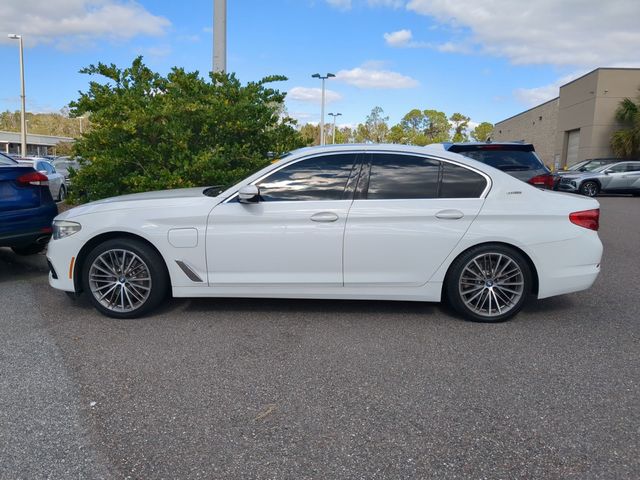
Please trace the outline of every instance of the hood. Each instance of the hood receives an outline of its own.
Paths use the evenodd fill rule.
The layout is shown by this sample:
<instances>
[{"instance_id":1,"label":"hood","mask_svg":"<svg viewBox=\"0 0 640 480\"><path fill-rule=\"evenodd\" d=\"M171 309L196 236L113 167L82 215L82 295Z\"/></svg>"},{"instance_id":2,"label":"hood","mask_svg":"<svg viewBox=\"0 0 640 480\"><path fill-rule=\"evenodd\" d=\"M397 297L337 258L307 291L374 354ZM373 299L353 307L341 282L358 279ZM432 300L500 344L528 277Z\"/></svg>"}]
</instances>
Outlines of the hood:
<instances>
[{"instance_id":1,"label":"hood","mask_svg":"<svg viewBox=\"0 0 640 480\"><path fill-rule=\"evenodd\" d=\"M111 197L86 204L86 206L96 205L108 203L122 202L144 200L170 199L175 198L186 198L203 196L207 187L196 187L194 188L189 188L166 190L155 191L132 194Z\"/></svg>"},{"instance_id":2,"label":"hood","mask_svg":"<svg viewBox=\"0 0 640 480\"><path fill-rule=\"evenodd\" d=\"M156 207L162 207L163 203L157 201L167 200L166 205L171 205L184 204L187 209L189 204L193 205L194 199L200 198L209 200L211 207L224 198L222 197L208 197L203 192L209 187L196 187L191 188L155 191L112 197L88 203L71 209L59 215L57 219L71 218L86 214L124 209L141 208L148 208L143 202L150 202L149 206Z\"/></svg>"}]
</instances>

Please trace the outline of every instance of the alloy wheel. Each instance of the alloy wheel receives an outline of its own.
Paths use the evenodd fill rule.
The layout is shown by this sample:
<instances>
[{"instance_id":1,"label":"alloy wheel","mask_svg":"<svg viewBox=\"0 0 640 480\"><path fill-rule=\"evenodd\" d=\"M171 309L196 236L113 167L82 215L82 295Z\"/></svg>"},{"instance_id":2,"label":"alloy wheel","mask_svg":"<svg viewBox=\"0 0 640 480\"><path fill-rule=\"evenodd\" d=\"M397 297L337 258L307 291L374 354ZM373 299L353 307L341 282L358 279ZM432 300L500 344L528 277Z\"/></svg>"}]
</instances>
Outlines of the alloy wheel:
<instances>
[{"instance_id":1,"label":"alloy wheel","mask_svg":"<svg viewBox=\"0 0 640 480\"><path fill-rule=\"evenodd\" d=\"M524 294L525 282L523 271L515 260L502 253L483 253L471 259L463 268L458 283L458 287L461 298L465 306L474 313L483 317L491 318L506 314L516 306Z\"/></svg>"},{"instance_id":2,"label":"alloy wheel","mask_svg":"<svg viewBox=\"0 0 640 480\"><path fill-rule=\"evenodd\" d=\"M133 312L145 304L151 292L152 284L151 274L148 266L140 257L130 250L120 249L112 249L104 252L95 258L89 269L89 286L94 297L102 306L111 311L120 313Z\"/></svg>"}]
</instances>

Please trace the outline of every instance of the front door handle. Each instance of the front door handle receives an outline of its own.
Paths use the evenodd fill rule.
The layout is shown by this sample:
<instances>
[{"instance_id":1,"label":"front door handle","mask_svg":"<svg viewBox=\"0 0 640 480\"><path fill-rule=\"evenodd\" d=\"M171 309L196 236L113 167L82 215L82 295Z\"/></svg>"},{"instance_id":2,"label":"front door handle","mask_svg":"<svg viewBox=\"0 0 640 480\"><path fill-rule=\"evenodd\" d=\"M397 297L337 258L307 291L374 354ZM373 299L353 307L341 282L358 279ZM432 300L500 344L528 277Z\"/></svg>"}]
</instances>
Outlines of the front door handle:
<instances>
[{"instance_id":1,"label":"front door handle","mask_svg":"<svg viewBox=\"0 0 640 480\"><path fill-rule=\"evenodd\" d=\"M460 219L464 217L464 215L461 211L453 209L449 209L445 210L442 210L436 213L436 217L440 219Z\"/></svg>"},{"instance_id":2,"label":"front door handle","mask_svg":"<svg viewBox=\"0 0 640 480\"><path fill-rule=\"evenodd\" d=\"M332 212L318 212L320 213L316 213L310 217L311 220L315 222L334 222L338 220L338 215Z\"/></svg>"}]
</instances>

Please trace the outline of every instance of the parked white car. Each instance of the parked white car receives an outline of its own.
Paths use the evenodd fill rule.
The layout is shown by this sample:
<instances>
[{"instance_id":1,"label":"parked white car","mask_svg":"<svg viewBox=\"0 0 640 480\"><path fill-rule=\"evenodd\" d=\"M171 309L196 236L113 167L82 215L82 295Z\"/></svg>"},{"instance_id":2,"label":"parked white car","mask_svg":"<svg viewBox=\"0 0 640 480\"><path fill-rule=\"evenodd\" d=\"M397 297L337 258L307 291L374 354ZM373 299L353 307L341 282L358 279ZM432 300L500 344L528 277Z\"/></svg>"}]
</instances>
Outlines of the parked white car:
<instances>
[{"instance_id":1,"label":"parked white car","mask_svg":"<svg viewBox=\"0 0 640 480\"><path fill-rule=\"evenodd\" d=\"M444 297L469 321L504 321L517 313L531 295L543 298L590 288L599 273L602 248L598 235L599 205L596 200L556 192L540 190L487 165L445 150L442 146L418 147L391 145L340 145L299 150L221 193L214 189L196 188L128 195L82 205L57 216L48 252L51 286L69 292L86 292L97 309L110 317L125 318L141 316L156 307L169 293L176 297L255 297L439 301Z\"/></svg>"},{"instance_id":2,"label":"parked white car","mask_svg":"<svg viewBox=\"0 0 640 480\"><path fill-rule=\"evenodd\" d=\"M47 176L51 193L53 199L59 202L66 198L67 189L64 176L56 171L56 168L46 159L37 157L35 158L24 158L18 159L19 163L31 166L37 171Z\"/></svg>"}]
</instances>

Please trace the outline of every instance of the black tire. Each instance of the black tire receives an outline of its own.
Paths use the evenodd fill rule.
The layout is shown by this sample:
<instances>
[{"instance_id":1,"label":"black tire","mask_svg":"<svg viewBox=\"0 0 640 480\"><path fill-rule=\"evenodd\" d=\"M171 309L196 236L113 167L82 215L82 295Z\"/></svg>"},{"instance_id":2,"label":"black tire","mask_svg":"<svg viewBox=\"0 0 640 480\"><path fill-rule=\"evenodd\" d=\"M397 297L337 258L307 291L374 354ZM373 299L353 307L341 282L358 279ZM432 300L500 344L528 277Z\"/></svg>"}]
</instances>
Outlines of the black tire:
<instances>
[{"instance_id":1,"label":"black tire","mask_svg":"<svg viewBox=\"0 0 640 480\"><path fill-rule=\"evenodd\" d=\"M590 197L594 197L598 195L600 188L597 182L588 180L582 183L579 190L582 195Z\"/></svg>"},{"instance_id":2,"label":"black tire","mask_svg":"<svg viewBox=\"0 0 640 480\"><path fill-rule=\"evenodd\" d=\"M40 243L33 243L25 246L17 247L12 247L12 249L17 255L24 256L32 255L40 253L45 250L46 246L47 246L46 242L42 244Z\"/></svg>"},{"instance_id":3,"label":"black tire","mask_svg":"<svg viewBox=\"0 0 640 480\"><path fill-rule=\"evenodd\" d=\"M475 322L494 323L506 321L514 316L524 307L532 289L532 273L528 263L521 253L509 246L491 244L474 247L461 254L450 266L445 281L445 293L450 304L464 319ZM481 270L475 266L486 256L489 264L479 265L484 268L492 268L491 258L497 261L497 266L492 270L493 274L486 275L490 270ZM503 303L502 309L494 306L495 314L491 313L491 302ZM519 295L509 292L511 288L519 291ZM480 305L473 308L475 301ZM517 286L512 285L517 282L522 284ZM500 273L502 267L506 269ZM474 275L474 271L481 272ZM477 293L480 297L474 297Z\"/></svg>"},{"instance_id":4,"label":"black tire","mask_svg":"<svg viewBox=\"0 0 640 480\"><path fill-rule=\"evenodd\" d=\"M66 198L66 189L64 185L62 185L59 190L57 201L57 202L61 202L65 200Z\"/></svg>"},{"instance_id":5,"label":"black tire","mask_svg":"<svg viewBox=\"0 0 640 480\"><path fill-rule=\"evenodd\" d=\"M169 278L164 261L160 255L149 245L141 241L128 238L116 238L104 242L95 247L86 258L82 267L82 280L83 291L87 293L92 303L98 311L109 317L121 319L138 318L150 312L160 304L166 298L169 287ZM117 256L108 252L116 252L138 258L140 263L137 267L133 266L130 270L144 271L144 277L140 277L136 272L125 271L125 267L120 270L117 266L110 270L102 261L116 258L114 264L118 264ZM114 275L100 275L106 278L94 281L102 268L102 272L108 269ZM108 299L98 297L104 297L104 293L110 290L113 285L113 289ZM125 310L121 307L127 302L131 303L131 308ZM139 278L149 278L148 282L143 281ZM134 308L132 301L137 302ZM130 293L123 293L123 289ZM127 264L128 260L121 263Z\"/></svg>"}]
</instances>

